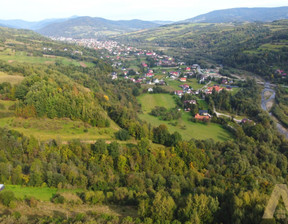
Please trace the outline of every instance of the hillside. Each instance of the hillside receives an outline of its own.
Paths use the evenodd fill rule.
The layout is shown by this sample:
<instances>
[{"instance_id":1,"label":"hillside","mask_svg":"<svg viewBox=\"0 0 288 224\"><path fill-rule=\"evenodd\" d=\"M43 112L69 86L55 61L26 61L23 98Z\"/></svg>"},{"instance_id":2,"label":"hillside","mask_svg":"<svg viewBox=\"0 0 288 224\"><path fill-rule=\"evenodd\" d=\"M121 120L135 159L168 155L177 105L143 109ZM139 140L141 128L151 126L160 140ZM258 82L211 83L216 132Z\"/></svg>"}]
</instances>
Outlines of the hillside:
<instances>
[{"instance_id":1,"label":"hillside","mask_svg":"<svg viewBox=\"0 0 288 224\"><path fill-rule=\"evenodd\" d=\"M197 23L217 23L250 22L271 22L277 20L288 19L288 7L279 7L275 8L237 8L218 10L214 11L204 14L185 20L184 22Z\"/></svg>"},{"instance_id":2,"label":"hillside","mask_svg":"<svg viewBox=\"0 0 288 224\"><path fill-rule=\"evenodd\" d=\"M30 224L35 223L89 223L140 224L163 223L167 224L194 223L261 223L264 212L275 184L287 184L288 141L278 133L269 115L261 109L261 87L253 80L234 80L233 85L238 85L237 91L223 89L217 93L215 89L209 94L188 92L181 97L168 93L165 88L178 90L181 81L170 80L170 85L153 85L153 93L147 93L147 87L151 84L133 82L130 77L141 78L149 69L144 67L145 62L158 73L157 78L169 76L167 68L153 63L155 53L130 47L117 49L121 58L112 51L91 49L54 41L32 31L0 28L0 183L6 186L0 193L0 223ZM176 62L183 59L190 63L198 58L210 60L228 60L228 56L251 49L247 54L253 59L264 53L275 52L284 59L287 41L286 35L287 21L268 24L248 24L243 26L207 24L193 25L173 25L123 36L123 41L133 40L135 45L140 44L177 53L173 69L187 75L187 65L179 66ZM197 120L192 113L207 109L213 118ZM193 85L195 89L205 87L197 82L195 73L186 82L188 86ZM232 115L248 116L247 122L236 123ZM123 65L129 69L128 65L141 68L142 73L124 70ZM274 224L283 222L276 214L283 214L279 205L275 214ZM232 117L217 117L214 108ZM164 107L164 113L155 116L156 107ZM211 85L223 83L221 78L208 81ZM185 108L187 100L197 102ZM115 58L120 68L113 66ZM112 72L119 76L113 80ZM266 40L274 44L264 45ZM260 50L265 48L271 51Z\"/></svg>"},{"instance_id":3,"label":"hillside","mask_svg":"<svg viewBox=\"0 0 288 224\"><path fill-rule=\"evenodd\" d=\"M201 23L179 24L175 24L167 25L149 30L136 32L122 35L114 38L117 40L132 44L136 46L148 46L153 49L159 49L164 50L171 54L177 56L190 64L211 60L215 64L221 64L228 66L253 72L265 78L270 79L271 74L278 68L287 69L287 39L288 31L287 26L288 20L282 20L269 23L249 23L240 25L234 24Z\"/></svg>"},{"instance_id":4,"label":"hillside","mask_svg":"<svg viewBox=\"0 0 288 224\"><path fill-rule=\"evenodd\" d=\"M63 22L55 23L46 26L36 31L46 36L57 36L83 38L102 37L100 36L114 35L139 30L152 28L160 26L160 25L156 23L138 20L122 20L116 21L108 20L103 18L81 17L71 19Z\"/></svg>"}]
</instances>

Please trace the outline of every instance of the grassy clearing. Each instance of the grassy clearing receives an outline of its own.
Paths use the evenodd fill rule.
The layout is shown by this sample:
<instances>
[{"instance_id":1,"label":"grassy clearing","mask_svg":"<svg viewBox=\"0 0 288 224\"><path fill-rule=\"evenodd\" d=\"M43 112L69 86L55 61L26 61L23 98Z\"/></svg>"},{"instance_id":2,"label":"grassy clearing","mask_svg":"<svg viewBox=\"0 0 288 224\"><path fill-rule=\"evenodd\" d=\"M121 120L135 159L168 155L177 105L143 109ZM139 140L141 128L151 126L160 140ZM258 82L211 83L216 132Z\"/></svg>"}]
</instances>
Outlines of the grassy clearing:
<instances>
[{"instance_id":1,"label":"grassy clearing","mask_svg":"<svg viewBox=\"0 0 288 224\"><path fill-rule=\"evenodd\" d=\"M93 205L79 204L76 206L71 205L69 206L58 204L54 204L50 202L51 197L56 193L59 193L69 200L77 198L76 193L85 191L82 189L60 189L44 187L30 187L15 185L5 185L5 189L13 192L17 198L21 200L25 198L25 196L32 196L39 200L37 207L30 207L23 202L18 201L16 208L13 209L13 211L21 212L22 215L34 215L36 214L40 216L51 216L55 215L55 211L59 211L59 213L66 217L67 215L71 217L75 216L75 213L85 213L91 211L96 212L99 214L106 214L123 217L127 216L136 217L137 213L136 207L129 206L103 205ZM5 208L0 204L0 211Z\"/></svg>"},{"instance_id":2,"label":"grassy clearing","mask_svg":"<svg viewBox=\"0 0 288 224\"><path fill-rule=\"evenodd\" d=\"M31 56L29 55L25 52L17 52L7 49L6 51L0 52L0 60L3 60L10 63L16 62L21 63L25 63L44 64L50 64L61 63L65 65L72 65L81 66L85 63L86 67L87 66L93 67L93 63L81 62L74 60L62 57L57 56L45 55L43 57L39 56Z\"/></svg>"},{"instance_id":3,"label":"grassy clearing","mask_svg":"<svg viewBox=\"0 0 288 224\"><path fill-rule=\"evenodd\" d=\"M15 104L16 101L8 101L0 100L0 105L3 105L4 107L5 108L1 108L0 111L4 111L5 112L9 111L9 107Z\"/></svg>"},{"instance_id":4,"label":"grassy clearing","mask_svg":"<svg viewBox=\"0 0 288 224\"><path fill-rule=\"evenodd\" d=\"M142 106L143 113L148 113L156 106L160 106L164 107L168 109L173 108L177 105L176 104L174 100L172 95L166 94L144 94L140 96L139 95L138 99Z\"/></svg>"},{"instance_id":5,"label":"grassy clearing","mask_svg":"<svg viewBox=\"0 0 288 224\"><path fill-rule=\"evenodd\" d=\"M201 123L195 123L188 120L192 116L188 113L183 112L182 116L183 117L176 121L163 121L158 119L158 118L148 114L140 114L139 117L144 120L153 125L154 126L159 126L160 124L164 124L168 127L169 131L173 133L173 132L177 131L182 135L183 139L188 140L192 138L199 139L207 139L211 138L215 140L216 141L225 141L231 138L232 138L232 136L227 130L223 129L220 125L212 123L205 124Z\"/></svg>"},{"instance_id":6,"label":"grassy clearing","mask_svg":"<svg viewBox=\"0 0 288 224\"><path fill-rule=\"evenodd\" d=\"M109 140L114 138L114 132L120 129L112 124L110 128L100 128L88 126L82 121L74 121L65 118L61 119L35 118L31 118L27 119L12 117L0 118L0 127L6 127L24 134L26 136L30 136L32 135L38 139L44 141L53 139L65 141L69 141L75 139L86 141L91 141L99 139L105 139Z\"/></svg>"},{"instance_id":7,"label":"grassy clearing","mask_svg":"<svg viewBox=\"0 0 288 224\"><path fill-rule=\"evenodd\" d=\"M27 196L32 196L41 201L49 201L53 194L61 192L65 192L64 191L63 189L62 191L55 188L41 187L28 187L17 185L5 185L5 190L7 190L11 191L15 194L16 198L20 199L24 199L26 195Z\"/></svg>"},{"instance_id":8,"label":"grassy clearing","mask_svg":"<svg viewBox=\"0 0 288 224\"><path fill-rule=\"evenodd\" d=\"M15 75L8 75L7 73L1 72L0 73L0 83L2 83L7 82L12 84L13 85L18 84L22 82L24 78L23 76Z\"/></svg>"},{"instance_id":9,"label":"grassy clearing","mask_svg":"<svg viewBox=\"0 0 288 224\"><path fill-rule=\"evenodd\" d=\"M182 88L178 86L185 84L188 84L190 86L195 90L202 88L204 86L203 84L199 84L197 79L187 79L187 82L181 82L177 80L173 80L167 79L166 81L168 85L168 89L170 87L171 90L181 90Z\"/></svg>"},{"instance_id":10,"label":"grassy clearing","mask_svg":"<svg viewBox=\"0 0 288 224\"><path fill-rule=\"evenodd\" d=\"M167 109L172 108L176 106L172 95L166 94L145 94L138 97L138 99L142 106L143 114L139 114L140 119L144 120L153 125L154 126L158 126L161 124L165 124L168 128L170 132L178 131L182 136L186 140L190 140L191 138L200 139L206 139L211 138L217 141L225 141L233 137L227 130L223 129L220 125L212 123L202 124L204 123L196 123L189 121L191 117L190 113L183 112L182 117L176 121L166 121L160 120L158 118L148 114L156 106L163 106L167 108ZM199 101L202 107L206 109L208 105L203 101Z\"/></svg>"}]
</instances>

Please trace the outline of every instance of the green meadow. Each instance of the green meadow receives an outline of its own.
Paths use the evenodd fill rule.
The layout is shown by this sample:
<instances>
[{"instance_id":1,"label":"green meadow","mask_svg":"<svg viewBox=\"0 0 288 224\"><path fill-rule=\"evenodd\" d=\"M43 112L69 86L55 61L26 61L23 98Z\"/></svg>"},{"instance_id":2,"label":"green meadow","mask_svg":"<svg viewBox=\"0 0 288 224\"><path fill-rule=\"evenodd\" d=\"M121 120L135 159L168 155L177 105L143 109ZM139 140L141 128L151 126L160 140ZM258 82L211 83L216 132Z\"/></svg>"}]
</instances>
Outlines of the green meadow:
<instances>
[{"instance_id":1,"label":"green meadow","mask_svg":"<svg viewBox=\"0 0 288 224\"><path fill-rule=\"evenodd\" d=\"M15 197L19 199L23 199L26 197L30 197L32 196L41 201L50 201L50 200L53 195L53 194L66 192L73 193L79 192L81 190L74 190L62 189L64 190L54 188L44 187L29 187L17 185L5 185L5 190L10 191L12 191L15 195Z\"/></svg>"},{"instance_id":2,"label":"green meadow","mask_svg":"<svg viewBox=\"0 0 288 224\"><path fill-rule=\"evenodd\" d=\"M167 108L167 109L172 108L176 106L175 102L172 95L167 94L145 94L138 97L138 99L142 106L143 113L139 115L140 119L144 120L156 127L164 123L172 133L176 131L180 133L185 140L190 140L191 138L200 139L206 139L210 138L216 141L225 141L232 138L231 133L224 129L221 125L209 122L210 123L194 122L190 121L191 116L190 113L184 112L183 111L182 116L180 119L172 121L164 121L160 119L149 114L155 106L163 106ZM205 107L207 105L203 102L200 103Z\"/></svg>"}]
</instances>

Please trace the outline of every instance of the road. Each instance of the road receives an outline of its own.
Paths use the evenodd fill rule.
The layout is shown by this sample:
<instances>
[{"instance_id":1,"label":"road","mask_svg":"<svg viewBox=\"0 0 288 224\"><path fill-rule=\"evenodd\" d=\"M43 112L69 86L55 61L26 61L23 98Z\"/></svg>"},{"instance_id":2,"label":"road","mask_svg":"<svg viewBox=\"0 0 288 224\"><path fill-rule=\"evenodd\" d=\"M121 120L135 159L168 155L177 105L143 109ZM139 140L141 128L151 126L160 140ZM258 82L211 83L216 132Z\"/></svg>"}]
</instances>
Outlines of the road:
<instances>
[{"instance_id":1,"label":"road","mask_svg":"<svg viewBox=\"0 0 288 224\"><path fill-rule=\"evenodd\" d=\"M264 86L264 89L261 94L261 105L262 109L268 112L270 112L267 110L267 106L266 106L268 102L274 101L276 93L274 89L271 88L271 84L267 82L266 82ZM282 133L288 140L288 130L284 127L281 124L277 119L277 118L272 115L272 113L269 113L269 114L274 121L276 122L276 126L279 132ZM266 100L264 95L266 91L272 92L272 94L269 99Z\"/></svg>"},{"instance_id":2,"label":"road","mask_svg":"<svg viewBox=\"0 0 288 224\"><path fill-rule=\"evenodd\" d=\"M214 114L215 113L217 117L222 116L228 117L228 118L232 119L232 117L233 116L229 115L217 112L215 109L215 106L213 109ZM240 120L233 118L233 120L237 122L237 123L241 123L242 120Z\"/></svg>"}]
</instances>

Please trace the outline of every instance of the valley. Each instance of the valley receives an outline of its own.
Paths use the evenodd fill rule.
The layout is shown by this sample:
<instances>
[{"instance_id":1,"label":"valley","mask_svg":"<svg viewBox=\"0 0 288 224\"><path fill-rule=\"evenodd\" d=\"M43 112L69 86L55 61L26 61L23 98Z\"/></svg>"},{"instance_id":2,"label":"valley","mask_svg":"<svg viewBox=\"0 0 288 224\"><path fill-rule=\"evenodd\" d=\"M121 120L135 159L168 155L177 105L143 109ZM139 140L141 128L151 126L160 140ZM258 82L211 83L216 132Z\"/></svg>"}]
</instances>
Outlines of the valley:
<instances>
[{"instance_id":1,"label":"valley","mask_svg":"<svg viewBox=\"0 0 288 224\"><path fill-rule=\"evenodd\" d=\"M0 223L85 223L122 224L239 223L262 223L266 205L276 184L287 184L288 150L287 132L288 118L288 75L287 58L288 22L280 12L285 11L284 7L275 9L279 17L269 14L270 10L254 9L255 16L245 9L217 11L206 15L174 23L167 21L150 22L139 20L119 20L115 21L93 17L79 17L31 23L21 22L23 26L38 31L0 27L0 183L4 184L0 191ZM284 223L277 215L285 207L281 204L276 208L272 223ZM230 21L225 13L239 13L238 22ZM268 16L261 22L254 22L254 18L263 18L263 10ZM18 22L0 21L15 26ZM191 23L193 19L204 21Z\"/></svg>"}]
</instances>

